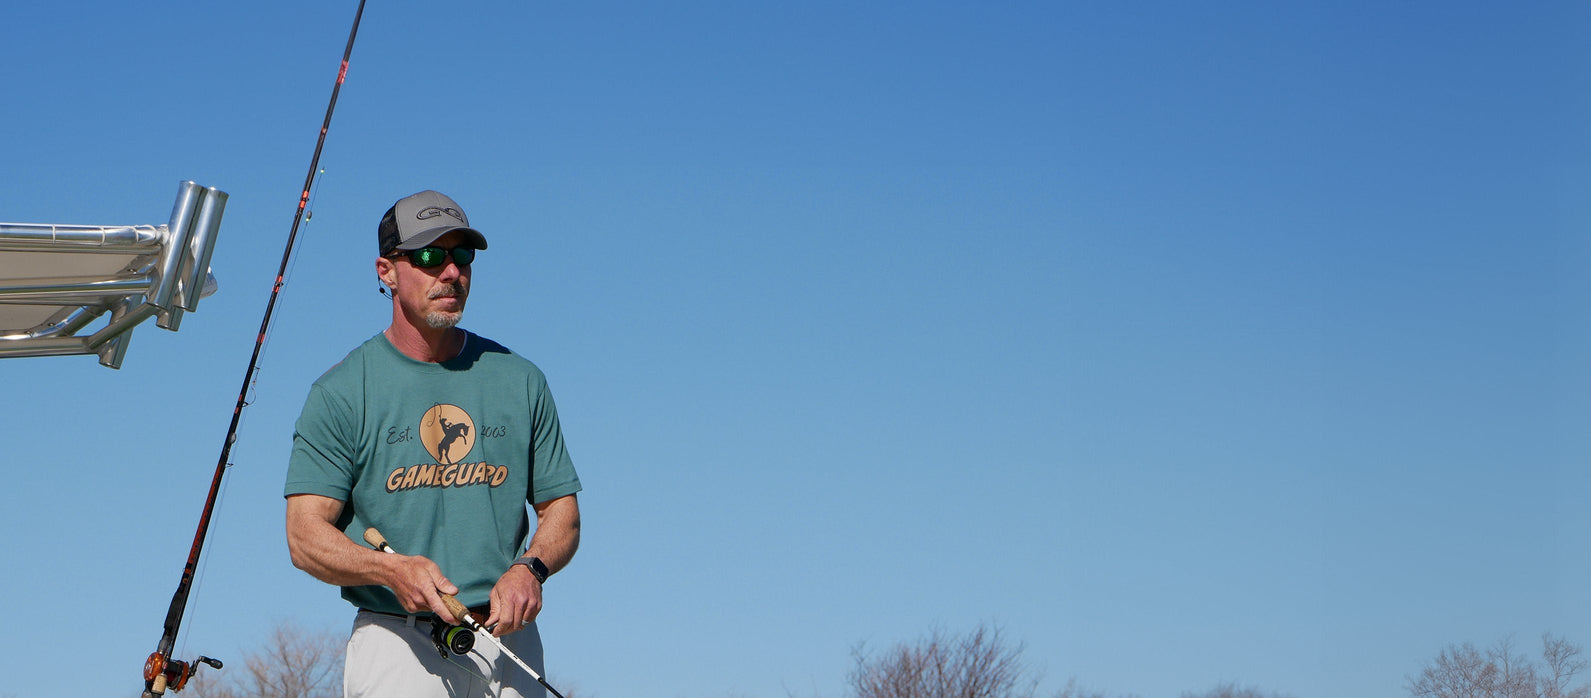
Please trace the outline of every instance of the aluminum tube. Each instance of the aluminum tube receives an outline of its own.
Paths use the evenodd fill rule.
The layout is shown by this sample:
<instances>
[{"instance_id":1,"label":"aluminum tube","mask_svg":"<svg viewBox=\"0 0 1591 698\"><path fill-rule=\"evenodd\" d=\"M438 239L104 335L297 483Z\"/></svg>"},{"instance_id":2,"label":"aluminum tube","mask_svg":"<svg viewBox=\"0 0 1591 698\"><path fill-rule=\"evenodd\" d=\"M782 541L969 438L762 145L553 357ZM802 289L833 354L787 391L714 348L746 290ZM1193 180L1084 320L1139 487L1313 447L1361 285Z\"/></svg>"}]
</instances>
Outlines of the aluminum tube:
<instances>
[{"instance_id":1,"label":"aluminum tube","mask_svg":"<svg viewBox=\"0 0 1591 698\"><path fill-rule=\"evenodd\" d=\"M97 351L103 344L123 334L128 333L140 323L159 312L159 308L149 304L141 296L129 299L114 309L109 324L86 339L85 348Z\"/></svg>"},{"instance_id":2,"label":"aluminum tube","mask_svg":"<svg viewBox=\"0 0 1591 698\"><path fill-rule=\"evenodd\" d=\"M59 277L44 279L28 279L24 284L0 286L0 297L8 301L58 299L75 295L106 295L125 296L145 292L150 286L150 279L146 277L129 277L106 279L99 277Z\"/></svg>"},{"instance_id":3,"label":"aluminum tube","mask_svg":"<svg viewBox=\"0 0 1591 698\"><path fill-rule=\"evenodd\" d=\"M119 335L100 347L98 351L99 363L103 366L113 369L119 369L123 363L132 335L130 330Z\"/></svg>"},{"instance_id":4,"label":"aluminum tube","mask_svg":"<svg viewBox=\"0 0 1591 698\"><path fill-rule=\"evenodd\" d=\"M67 337L63 338L46 338L33 340L13 342L0 342L0 357L25 356L57 356L90 353L86 346L86 338L78 337Z\"/></svg>"},{"instance_id":5,"label":"aluminum tube","mask_svg":"<svg viewBox=\"0 0 1591 698\"><path fill-rule=\"evenodd\" d=\"M129 319L141 314L146 310L153 311L153 307L142 302L141 299L129 298L114 309L108 326L85 340L85 348L96 351L101 365L114 369L119 369L125 356L132 334L132 330L143 319Z\"/></svg>"},{"instance_id":6,"label":"aluminum tube","mask_svg":"<svg viewBox=\"0 0 1591 698\"><path fill-rule=\"evenodd\" d=\"M32 341L47 338L71 336L100 316L104 314L105 307L84 306L77 309L60 322L41 325L30 329L24 332L8 335L0 335L0 344L6 341Z\"/></svg>"},{"instance_id":7,"label":"aluminum tube","mask_svg":"<svg viewBox=\"0 0 1591 698\"><path fill-rule=\"evenodd\" d=\"M190 180L181 183L169 224L157 271L158 280L145 302L161 310L169 309L178 284L178 271L183 257L187 252L197 211L205 192L198 184Z\"/></svg>"},{"instance_id":8,"label":"aluminum tube","mask_svg":"<svg viewBox=\"0 0 1591 698\"><path fill-rule=\"evenodd\" d=\"M0 223L0 250L56 252L65 251L123 253L151 253L159 250L166 233L164 226L100 226Z\"/></svg>"},{"instance_id":9,"label":"aluminum tube","mask_svg":"<svg viewBox=\"0 0 1591 698\"><path fill-rule=\"evenodd\" d=\"M54 306L60 308L73 308L81 306L96 306L107 308L125 298L128 294L124 292L112 292L103 294L85 293L72 293L60 295L52 295L47 298L28 298L24 296L0 296L0 307L20 305L29 306Z\"/></svg>"},{"instance_id":10,"label":"aluminum tube","mask_svg":"<svg viewBox=\"0 0 1591 698\"><path fill-rule=\"evenodd\" d=\"M159 328L174 332L179 331L182 317L185 311L179 306L174 305L171 309L159 311L156 320L156 324Z\"/></svg>"},{"instance_id":11,"label":"aluminum tube","mask_svg":"<svg viewBox=\"0 0 1591 698\"><path fill-rule=\"evenodd\" d=\"M184 256L176 305L187 311L194 311L202 295L212 255L214 242L229 194L213 187L206 189L194 226L194 230L189 246L189 254Z\"/></svg>"}]
</instances>

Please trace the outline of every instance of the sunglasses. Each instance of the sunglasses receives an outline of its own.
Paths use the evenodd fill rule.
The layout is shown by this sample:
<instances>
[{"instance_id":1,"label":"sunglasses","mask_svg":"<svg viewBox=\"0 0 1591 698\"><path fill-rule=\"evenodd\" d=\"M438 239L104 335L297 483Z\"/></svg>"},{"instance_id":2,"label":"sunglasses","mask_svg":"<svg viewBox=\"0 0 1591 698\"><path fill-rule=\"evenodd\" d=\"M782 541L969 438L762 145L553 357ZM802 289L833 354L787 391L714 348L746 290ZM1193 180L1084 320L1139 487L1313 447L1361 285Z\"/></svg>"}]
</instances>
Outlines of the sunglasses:
<instances>
[{"instance_id":1,"label":"sunglasses","mask_svg":"<svg viewBox=\"0 0 1591 698\"><path fill-rule=\"evenodd\" d=\"M456 265L461 266L470 265L475 257L475 248L460 246L449 249L431 246L403 252L415 266L422 268L432 268L444 264L449 255Z\"/></svg>"}]
</instances>

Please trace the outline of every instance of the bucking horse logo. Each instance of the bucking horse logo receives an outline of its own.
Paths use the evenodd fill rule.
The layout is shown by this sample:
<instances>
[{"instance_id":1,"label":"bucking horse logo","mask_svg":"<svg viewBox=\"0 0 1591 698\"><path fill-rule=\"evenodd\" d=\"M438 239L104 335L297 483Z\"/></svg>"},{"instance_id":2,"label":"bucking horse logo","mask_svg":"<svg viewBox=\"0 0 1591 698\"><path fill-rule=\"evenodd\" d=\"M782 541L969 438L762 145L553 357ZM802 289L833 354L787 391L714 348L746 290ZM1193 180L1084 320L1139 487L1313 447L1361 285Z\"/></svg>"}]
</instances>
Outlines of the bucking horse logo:
<instances>
[{"instance_id":1,"label":"bucking horse logo","mask_svg":"<svg viewBox=\"0 0 1591 698\"><path fill-rule=\"evenodd\" d=\"M450 465L462 461L471 451L475 443L475 425L472 418L462 409L455 405L438 403L427 411L421 421L419 433L421 442L439 465Z\"/></svg>"}]
</instances>

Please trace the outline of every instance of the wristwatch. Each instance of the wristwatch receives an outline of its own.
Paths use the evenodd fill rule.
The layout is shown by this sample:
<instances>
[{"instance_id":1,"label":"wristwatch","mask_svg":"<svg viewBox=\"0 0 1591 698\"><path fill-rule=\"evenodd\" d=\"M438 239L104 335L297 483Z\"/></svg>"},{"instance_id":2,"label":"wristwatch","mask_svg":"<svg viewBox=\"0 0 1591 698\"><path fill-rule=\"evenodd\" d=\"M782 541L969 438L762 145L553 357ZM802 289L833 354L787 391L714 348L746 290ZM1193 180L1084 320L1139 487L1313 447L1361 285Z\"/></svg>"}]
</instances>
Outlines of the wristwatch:
<instances>
[{"instance_id":1,"label":"wristwatch","mask_svg":"<svg viewBox=\"0 0 1591 698\"><path fill-rule=\"evenodd\" d=\"M544 584L550 573L549 569L538 557L526 555L516 559L511 565L525 565L537 579L539 583Z\"/></svg>"}]
</instances>

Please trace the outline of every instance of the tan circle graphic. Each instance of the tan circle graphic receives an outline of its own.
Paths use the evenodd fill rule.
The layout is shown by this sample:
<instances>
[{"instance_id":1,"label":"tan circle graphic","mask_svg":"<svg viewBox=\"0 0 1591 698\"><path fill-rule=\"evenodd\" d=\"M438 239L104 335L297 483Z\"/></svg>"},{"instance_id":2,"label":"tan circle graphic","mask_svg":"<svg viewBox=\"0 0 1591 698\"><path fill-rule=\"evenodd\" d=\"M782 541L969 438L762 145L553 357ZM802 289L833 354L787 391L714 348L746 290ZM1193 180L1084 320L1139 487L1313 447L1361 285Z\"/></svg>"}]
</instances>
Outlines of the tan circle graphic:
<instances>
[{"instance_id":1,"label":"tan circle graphic","mask_svg":"<svg viewBox=\"0 0 1591 698\"><path fill-rule=\"evenodd\" d=\"M476 439L475 424L468 414L458 407L450 404L437 404L427 411L421 421L419 433L421 442L438 464L449 465L460 462L471 452Z\"/></svg>"}]
</instances>

